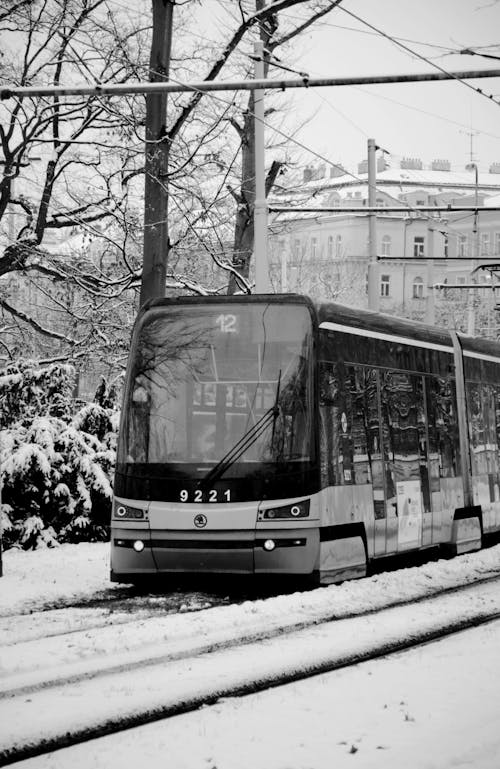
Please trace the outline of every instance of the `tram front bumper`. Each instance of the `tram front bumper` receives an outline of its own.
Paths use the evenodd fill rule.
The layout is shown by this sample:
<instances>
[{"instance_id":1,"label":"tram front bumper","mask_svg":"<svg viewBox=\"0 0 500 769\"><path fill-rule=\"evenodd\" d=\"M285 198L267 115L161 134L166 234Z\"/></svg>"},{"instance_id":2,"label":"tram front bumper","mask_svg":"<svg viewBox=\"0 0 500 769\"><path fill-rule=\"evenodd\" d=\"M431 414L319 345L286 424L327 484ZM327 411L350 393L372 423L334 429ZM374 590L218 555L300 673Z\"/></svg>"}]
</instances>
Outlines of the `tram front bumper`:
<instances>
[{"instance_id":1,"label":"tram front bumper","mask_svg":"<svg viewBox=\"0 0 500 769\"><path fill-rule=\"evenodd\" d=\"M111 542L111 581L122 582L133 581L134 577L138 577L157 574L157 569L150 543L150 534L147 528L127 528L113 530Z\"/></svg>"},{"instance_id":2,"label":"tram front bumper","mask_svg":"<svg viewBox=\"0 0 500 769\"><path fill-rule=\"evenodd\" d=\"M112 570L116 575L114 579L118 579L120 573L142 573L147 574L175 572L195 573L200 572L249 574L277 573L310 574L316 566L319 549L319 529L271 529L233 532L213 531L193 536L193 532L151 532L150 538L143 538L144 549L134 549L137 532L126 531L113 538L112 553Z\"/></svg>"}]
</instances>

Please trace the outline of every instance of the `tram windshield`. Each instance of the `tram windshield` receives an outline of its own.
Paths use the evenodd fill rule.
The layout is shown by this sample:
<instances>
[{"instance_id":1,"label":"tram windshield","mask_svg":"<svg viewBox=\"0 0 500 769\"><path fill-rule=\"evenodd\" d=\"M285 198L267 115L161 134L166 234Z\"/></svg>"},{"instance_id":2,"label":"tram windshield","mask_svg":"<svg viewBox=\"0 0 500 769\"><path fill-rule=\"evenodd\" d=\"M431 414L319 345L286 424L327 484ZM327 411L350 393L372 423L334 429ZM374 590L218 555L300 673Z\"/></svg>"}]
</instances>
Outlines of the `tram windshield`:
<instances>
[{"instance_id":1,"label":"tram windshield","mask_svg":"<svg viewBox=\"0 0 500 769\"><path fill-rule=\"evenodd\" d=\"M174 466L191 465L200 478L206 477L212 467L216 467L216 476L232 476L237 465L237 477L254 472L256 465L303 463L310 460L312 448L311 368L312 364L312 324L309 309L301 304L242 303L218 304L165 306L152 309L145 318L136 341L131 377L126 398L118 463L127 466L163 465Z\"/></svg>"}]
</instances>

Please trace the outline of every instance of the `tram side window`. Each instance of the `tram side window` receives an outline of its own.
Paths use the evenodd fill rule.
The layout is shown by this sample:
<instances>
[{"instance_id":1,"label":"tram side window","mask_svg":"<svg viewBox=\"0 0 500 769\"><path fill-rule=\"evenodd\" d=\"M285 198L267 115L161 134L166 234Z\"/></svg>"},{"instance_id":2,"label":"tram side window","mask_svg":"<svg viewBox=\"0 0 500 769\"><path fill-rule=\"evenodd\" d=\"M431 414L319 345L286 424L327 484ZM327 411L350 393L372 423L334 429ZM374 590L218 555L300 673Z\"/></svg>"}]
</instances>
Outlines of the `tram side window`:
<instances>
[{"instance_id":1,"label":"tram side window","mask_svg":"<svg viewBox=\"0 0 500 769\"><path fill-rule=\"evenodd\" d=\"M320 365L320 414L321 472L323 485L339 485L350 484L354 482L352 437L351 397L349 381L349 373L345 371L343 364L324 361Z\"/></svg>"},{"instance_id":2,"label":"tram side window","mask_svg":"<svg viewBox=\"0 0 500 769\"><path fill-rule=\"evenodd\" d=\"M427 490L427 474L425 445L421 438L421 424L424 418L422 381L421 377L398 371L384 371L382 375L381 392L384 444L386 464L387 505L396 504L397 483L412 481L421 481L424 498Z\"/></svg>"},{"instance_id":3,"label":"tram side window","mask_svg":"<svg viewBox=\"0 0 500 769\"><path fill-rule=\"evenodd\" d=\"M486 434L482 398L482 385L475 382L466 382L466 388L467 402L468 408L472 474L479 475L487 473L486 442Z\"/></svg>"},{"instance_id":4,"label":"tram side window","mask_svg":"<svg viewBox=\"0 0 500 769\"><path fill-rule=\"evenodd\" d=\"M494 389L491 385L474 382L468 382L466 386L471 440L471 462L473 475L482 475L498 472L498 455L495 410L495 394Z\"/></svg>"},{"instance_id":5,"label":"tram side window","mask_svg":"<svg viewBox=\"0 0 500 769\"><path fill-rule=\"evenodd\" d=\"M487 455L487 463L488 473L496 475L499 471L499 461L497 437L496 424L496 407L495 388L491 385L484 386L483 403L484 419L486 427Z\"/></svg>"},{"instance_id":6,"label":"tram side window","mask_svg":"<svg viewBox=\"0 0 500 769\"><path fill-rule=\"evenodd\" d=\"M353 476L356 484L368 484L372 482L372 454L378 452L379 432L377 394L377 374L375 370L361 366L347 366L348 376L348 382L351 394L352 422L351 428L353 447Z\"/></svg>"},{"instance_id":7,"label":"tram side window","mask_svg":"<svg viewBox=\"0 0 500 769\"><path fill-rule=\"evenodd\" d=\"M456 477L459 464L459 441L456 408L455 384L453 380L432 377L427 379L427 405L429 432L429 450L430 456L438 456L439 466L439 478Z\"/></svg>"},{"instance_id":8,"label":"tram side window","mask_svg":"<svg viewBox=\"0 0 500 769\"><path fill-rule=\"evenodd\" d=\"M497 463L500 465L500 404L500 387L498 386L494 388L495 406L495 417L494 421L495 429L495 441L497 449ZM500 466L499 467L498 472L500 472Z\"/></svg>"}]
</instances>

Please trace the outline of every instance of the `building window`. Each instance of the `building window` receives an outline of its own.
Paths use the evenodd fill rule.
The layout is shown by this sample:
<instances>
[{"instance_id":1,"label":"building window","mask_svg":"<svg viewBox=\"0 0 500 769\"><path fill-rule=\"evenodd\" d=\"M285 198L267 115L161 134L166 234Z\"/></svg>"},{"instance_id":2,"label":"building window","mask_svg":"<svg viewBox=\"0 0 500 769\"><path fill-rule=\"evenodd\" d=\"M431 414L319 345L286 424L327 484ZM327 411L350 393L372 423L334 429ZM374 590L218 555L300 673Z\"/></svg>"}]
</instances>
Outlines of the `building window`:
<instances>
[{"instance_id":1,"label":"building window","mask_svg":"<svg viewBox=\"0 0 500 769\"><path fill-rule=\"evenodd\" d=\"M494 254L496 255L500 255L500 232L496 232L494 236Z\"/></svg>"},{"instance_id":2,"label":"building window","mask_svg":"<svg viewBox=\"0 0 500 769\"><path fill-rule=\"evenodd\" d=\"M444 258L448 258L449 254L449 239L447 235L445 235L444 238L443 248Z\"/></svg>"},{"instance_id":3,"label":"building window","mask_svg":"<svg viewBox=\"0 0 500 769\"><path fill-rule=\"evenodd\" d=\"M342 242L342 237L340 234L336 236L335 251L336 258L342 256L343 249Z\"/></svg>"},{"instance_id":4,"label":"building window","mask_svg":"<svg viewBox=\"0 0 500 769\"><path fill-rule=\"evenodd\" d=\"M311 259L315 259L317 256L317 246L318 242L316 237L312 237L311 240Z\"/></svg>"},{"instance_id":5,"label":"building window","mask_svg":"<svg viewBox=\"0 0 500 769\"><path fill-rule=\"evenodd\" d=\"M413 282L413 298L418 299L423 299L423 279L419 277L416 277Z\"/></svg>"},{"instance_id":6,"label":"building window","mask_svg":"<svg viewBox=\"0 0 500 769\"><path fill-rule=\"evenodd\" d=\"M301 253L301 243L300 239L295 239L293 242L293 256L297 261L300 257Z\"/></svg>"},{"instance_id":7,"label":"building window","mask_svg":"<svg viewBox=\"0 0 500 769\"><path fill-rule=\"evenodd\" d=\"M417 258L424 257L425 253L425 240L423 236L414 236L414 242L413 255Z\"/></svg>"},{"instance_id":8,"label":"building window","mask_svg":"<svg viewBox=\"0 0 500 769\"><path fill-rule=\"evenodd\" d=\"M480 243L481 247L481 252L480 250L481 255L489 255L490 237L489 233L481 233L481 239Z\"/></svg>"},{"instance_id":9,"label":"building window","mask_svg":"<svg viewBox=\"0 0 500 769\"><path fill-rule=\"evenodd\" d=\"M391 238L389 235L385 235L382 237L381 246L381 255L384 256L390 256L391 252Z\"/></svg>"},{"instance_id":10,"label":"building window","mask_svg":"<svg viewBox=\"0 0 500 769\"><path fill-rule=\"evenodd\" d=\"M334 252L334 240L333 235L329 235L331 236L328 236L327 247L328 258L333 258Z\"/></svg>"},{"instance_id":11,"label":"building window","mask_svg":"<svg viewBox=\"0 0 500 769\"><path fill-rule=\"evenodd\" d=\"M380 296L386 297L390 295L390 276L385 274L381 275L380 290Z\"/></svg>"},{"instance_id":12,"label":"building window","mask_svg":"<svg viewBox=\"0 0 500 769\"><path fill-rule=\"evenodd\" d=\"M466 235L459 235L458 244L458 257L466 257L467 255L467 239Z\"/></svg>"}]
</instances>

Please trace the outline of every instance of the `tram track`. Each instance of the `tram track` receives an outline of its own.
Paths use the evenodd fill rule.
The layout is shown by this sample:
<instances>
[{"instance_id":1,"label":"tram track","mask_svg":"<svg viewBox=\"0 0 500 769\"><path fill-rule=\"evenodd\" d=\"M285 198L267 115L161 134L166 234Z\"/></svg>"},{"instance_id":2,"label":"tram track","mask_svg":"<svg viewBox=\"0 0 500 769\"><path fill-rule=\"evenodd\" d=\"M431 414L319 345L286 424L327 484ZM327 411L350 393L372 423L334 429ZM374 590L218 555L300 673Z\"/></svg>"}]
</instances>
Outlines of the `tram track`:
<instances>
[{"instance_id":1,"label":"tram track","mask_svg":"<svg viewBox=\"0 0 500 769\"><path fill-rule=\"evenodd\" d=\"M236 645L268 640L286 633L298 632L323 622L341 621L378 614L382 610L437 599L442 596L455 594L469 587L453 585L431 594L404 599L387 600L380 608L358 607L354 610L334 608L323 612L319 619L317 614L306 616L295 615L286 620L281 616L275 622L270 622L268 613L261 619L256 612L250 625L244 624L237 628L230 624L216 633L207 633L210 616L200 610L176 615L171 612L161 615L155 611L146 611L135 614L106 615L100 623L93 618L77 627L67 627L67 622L62 617L67 610L55 610L62 616L54 622L61 625L60 631L49 621L50 630L41 636L41 628L33 635L18 635L16 641L9 640L9 634L1 635L2 667L0 671L0 699L6 695L27 692L64 683L76 683L82 679L129 670L146 666L153 661L160 665L163 661L181 660L193 655L208 654L215 650L231 648ZM470 586L487 584L500 578L498 572L477 579ZM129 628L134 630L134 641L124 648ZM57 667L52 667L45 662L57 658ZM17 619L27 620L26 614ZM60 650L61 644L65 647L62 655Z\"/></svg>"},{"instance_id":2,"label":"tram track","mask_svg":"<svg viewBox=\"0 0 500 769\"><path fill-rule=\"evenodd\" d=\"M454 589L426 599L354 617L335 619L299 629L284 629L265 638L240 637L202 650L193 643L186 644L183 655L163 654L152 661L145 658L132 665L85 674L83 667L79 676L5 690L0 698L0 718L2 723L11 723L10 735L0 738L0 765L8 765L27 757L40 755L67 746L211 705L221 698L249 694L411 648L500 618L500 599L497 580L489 579L458 590ZM359 628L368 621L371 627L369 644L360 637ZM51 705L58 703L62 713L55 719L50 717Z\"/></svg>"}]
</instances>

